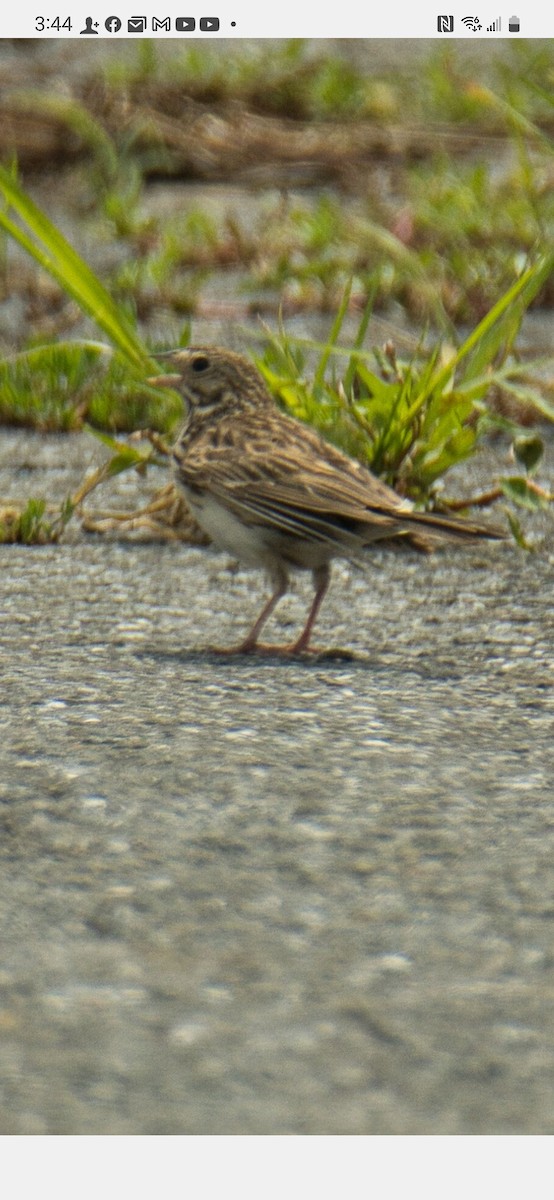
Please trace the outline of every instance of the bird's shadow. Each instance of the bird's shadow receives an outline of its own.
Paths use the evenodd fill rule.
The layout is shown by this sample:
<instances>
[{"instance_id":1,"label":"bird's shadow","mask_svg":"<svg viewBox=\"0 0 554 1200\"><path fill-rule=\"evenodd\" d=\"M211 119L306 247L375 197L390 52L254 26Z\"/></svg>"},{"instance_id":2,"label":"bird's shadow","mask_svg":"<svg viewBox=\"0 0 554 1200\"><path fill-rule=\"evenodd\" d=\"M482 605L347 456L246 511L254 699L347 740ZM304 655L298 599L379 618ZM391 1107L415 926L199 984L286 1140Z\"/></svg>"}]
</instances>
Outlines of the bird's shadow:
<instances>
[{"instance_id":1,"label":"bird's shadow","mask_svg":"<svg viewBox=\"0 0 554 1200\"><path fill-rule=\"evenodd\" d=\"M345 648L322 649L296 654L285 654L277 648L267 647L261 653L251 653L231 652L213 647L172 650L155 647L132 650L135 657L153 659L170 663L183 664L205 665L242 670L253 667L260 668L264 667L279 668L295 667L312 668L330 667L359 669L377 665L369 656L357 653Z\"/></svg>"},{"instance_id":2,"label":"bird's shadow","mask_svg":"<svg viewBox=\"0 0 554 1200\"><path fill-rule=\"evenodd\" d=\"M290 655L268 648L262 653L232 653L212 647L197 647L174 649L153 646L131 649L135 658L180 666L216 668L225 673L249 671L254 667L259 674L264 670L283 670L289 668L301 668L308 671L317 670L332 674L341 671L370 673L374 676L384 675L388 677L408 674L425 681L454 682L465 678L458 664L438 662L431 658L402 664L392 662L389 654L355 652L345 648L322 649L295 655Z\"/></svg>"}]
</instances>

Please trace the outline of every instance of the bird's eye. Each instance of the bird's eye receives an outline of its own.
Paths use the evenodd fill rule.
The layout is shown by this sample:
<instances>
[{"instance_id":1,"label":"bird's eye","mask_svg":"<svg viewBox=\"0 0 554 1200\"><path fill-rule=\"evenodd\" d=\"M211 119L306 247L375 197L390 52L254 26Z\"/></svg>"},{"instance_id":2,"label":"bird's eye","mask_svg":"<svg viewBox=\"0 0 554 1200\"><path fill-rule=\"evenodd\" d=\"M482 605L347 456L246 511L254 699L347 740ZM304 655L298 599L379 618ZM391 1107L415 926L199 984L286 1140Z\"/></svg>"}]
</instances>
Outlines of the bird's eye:
<instances>
[{"instance_id":1,"label":"bird's eye","mask_svg":"<svg viewBox=\"0 0 554 1200\"><path fill-rule=\"evenodd\" d=\"M203 356L198 356L197 358L193 359L191 365L194 372L200 373L206 371L209 367L210 363L208 358Z\"/></svg>"}]
</instances>

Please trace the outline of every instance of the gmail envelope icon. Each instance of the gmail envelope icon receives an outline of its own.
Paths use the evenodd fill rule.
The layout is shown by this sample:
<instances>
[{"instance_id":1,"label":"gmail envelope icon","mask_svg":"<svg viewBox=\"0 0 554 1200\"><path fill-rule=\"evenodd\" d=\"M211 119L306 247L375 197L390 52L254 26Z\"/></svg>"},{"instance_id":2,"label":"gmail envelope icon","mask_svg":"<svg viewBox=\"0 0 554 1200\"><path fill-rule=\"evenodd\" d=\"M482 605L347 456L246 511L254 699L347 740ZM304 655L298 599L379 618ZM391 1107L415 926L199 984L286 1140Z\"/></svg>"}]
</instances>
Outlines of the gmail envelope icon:
<instances>
[{"instance_id":1,"label":"gmail envelope icon","mask_svg":"<svg viewBox=\"0 0 554 1200\"><path fill-rule=\"evenodd\" d=\"M162 29L166 31L170 31L171 25L171 18L167 17L159 19L153 16L152 21L152 30L154 31Z\"/></svg>"}]
</instances>

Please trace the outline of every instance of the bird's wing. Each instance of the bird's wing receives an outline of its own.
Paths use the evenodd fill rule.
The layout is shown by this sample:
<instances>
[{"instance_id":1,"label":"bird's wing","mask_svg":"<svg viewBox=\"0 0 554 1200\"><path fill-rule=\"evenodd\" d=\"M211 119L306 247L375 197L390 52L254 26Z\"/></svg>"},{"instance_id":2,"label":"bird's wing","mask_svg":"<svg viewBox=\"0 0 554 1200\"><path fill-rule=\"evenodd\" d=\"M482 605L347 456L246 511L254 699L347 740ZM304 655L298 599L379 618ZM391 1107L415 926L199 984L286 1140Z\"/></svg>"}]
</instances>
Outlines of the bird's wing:
<instances>
[{"instance_id":1,"label":"bird's wing","mask_svg":"<svg viewBox=\"0 0 554 1200\"><path fill-rule=\"evenodd\" d=\"M268 422L267 432L260 428L259 418L251 424L242 416L239 428L236 423L222 421L210 437L200 436L181 453L178 444L174 452L178 474L189 489L210 494L247 523L269 526L297 537L335 544L339 541L346 548L360 548L362 525L367 540L390 536L403 528L404 504L399 496L360 465L323 440L316 432L279 414L279 419Z\"/></svg>"},{"instance_id":2,"label":"bird's wing","mask_svg":"<svg viewBox=\"0 0 554 1200\"><path fill-rule=\"evenodd\" d=\"M278 413L276 420L272 415L264 432L258 417L251 422L243 414L239 423L222 420L210 436L200 436L180 454L178 443L174 452L178 472L187 488L212 495L247 524L267 526L300 538L342 546L353 551L372 541L412 532L423 528L431 534L467 539L483 536L502 536L498 532L470 522L437 514L415 512L394 491L359 464L328 443L315 431Z\"/></svg>"}]
</instances>

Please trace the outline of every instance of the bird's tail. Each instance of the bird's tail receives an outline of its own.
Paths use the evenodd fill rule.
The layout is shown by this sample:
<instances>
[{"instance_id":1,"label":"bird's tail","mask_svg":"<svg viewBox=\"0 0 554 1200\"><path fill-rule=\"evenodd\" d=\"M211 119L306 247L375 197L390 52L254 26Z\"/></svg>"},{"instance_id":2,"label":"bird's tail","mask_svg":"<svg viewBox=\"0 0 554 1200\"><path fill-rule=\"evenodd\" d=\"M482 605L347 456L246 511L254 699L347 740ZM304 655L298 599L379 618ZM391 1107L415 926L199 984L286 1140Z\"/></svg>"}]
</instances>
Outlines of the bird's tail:
<instances>
[{"instance_id":1,"label":"bird's tail","mask_svg":"<svg viewBox=\"0 0 554 1200\"><path fill-rule=\"evenodd\" d=\"M418 530L442 538L452 538L458 540L470 541L482 538L501 540L505 540L508 535L497 526L490 526L464 519L442 514L411 511L402 514L402 522L408 533Z\"/></svg>"}]
</instances>

